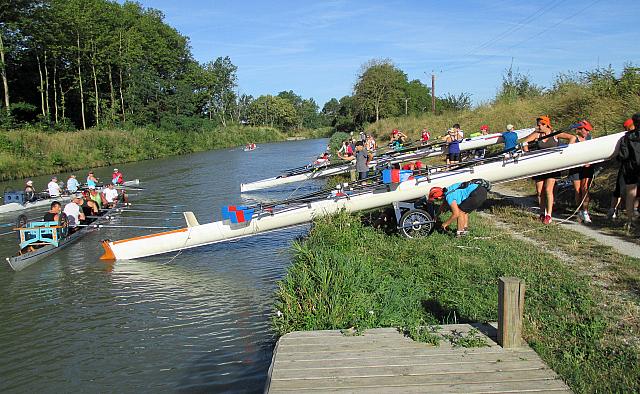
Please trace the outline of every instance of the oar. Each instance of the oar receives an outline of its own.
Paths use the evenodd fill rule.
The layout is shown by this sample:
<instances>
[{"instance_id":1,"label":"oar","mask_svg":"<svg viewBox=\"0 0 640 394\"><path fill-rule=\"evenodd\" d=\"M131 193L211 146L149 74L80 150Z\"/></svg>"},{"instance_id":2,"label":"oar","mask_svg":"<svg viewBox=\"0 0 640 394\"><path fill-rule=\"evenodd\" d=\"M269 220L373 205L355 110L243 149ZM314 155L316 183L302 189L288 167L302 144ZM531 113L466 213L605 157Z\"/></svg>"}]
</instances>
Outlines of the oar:
<instances>
[{"instance_id":1,"label":"oar","mask_svg":"<svg viewBox=\"0 0 640 394\"><path fill-rule=\"evenodd\" d=\"M143 210L124 208L116 208L116 212L127 212L148 213L154 213L175 214L181 214L184 212L180 211L171 211L151 210Z\"/></svg>"},{"instance_id":2,"label":"oar","mask_svg":"<svg viewBox=\"0 0 640 394\"><path fill-rule=\"evenodd\" d=\"M164 204L144 203L127 203L126 206L145 207L150 206L148 207L167 208L171 208L186 207L186 205L182 204L178 204L172 205Z\"/></svg>"},{"instance_id":3,"label":"oar","mask_svg":"<svg viewBox=\"0 0 640 394\"><path fill-rule=\"evenodd\" d=\"M81 224L77 226L79 227L83 227L104 228L124 228L147 229L178 229L182 227L174 226L146 226L124 225L114 225L92 224Z\"/></svg>"},{"instance_id":4,"label":"oar","mask_svg":"<svg viewBox=\"0 0 640 394\"><path fill-rule=\"evenodd\" d=\"M16 232L16 230L11 231L2 233L0 233L0 236L3 236L11 234L15 234Z\"/></svg>"}]
</instances>

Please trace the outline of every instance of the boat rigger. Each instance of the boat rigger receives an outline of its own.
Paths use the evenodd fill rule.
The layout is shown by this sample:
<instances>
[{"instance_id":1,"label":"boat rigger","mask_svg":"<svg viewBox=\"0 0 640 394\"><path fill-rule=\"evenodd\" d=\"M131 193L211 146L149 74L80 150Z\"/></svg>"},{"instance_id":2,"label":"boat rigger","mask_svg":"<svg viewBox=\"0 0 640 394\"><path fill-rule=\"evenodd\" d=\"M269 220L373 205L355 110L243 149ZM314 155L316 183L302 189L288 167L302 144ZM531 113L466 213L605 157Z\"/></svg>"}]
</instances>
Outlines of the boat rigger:
<instances>
[{"instance_id":1,"label":"boat rigger","mask_svg":"<svg viewBox=\"0 0 640 394\"><path fill-rule=\"evenodd\" d=\"M490 160L480 160L476 163L463 163L452 169L440 168L428 169L424 175L411 177L395 185L384 184L371 187L356 188L352 191L333 193L304 201L299 199L280 206L276 205L247 207L228 207L223 214L223 220L201 225L190 211L184 213L188 226L181 229L116 241L103 240L104 253L103 259L112 260L133 259L162 254L245 237L311 221L315 218L333 214L343 209L352 212L376 208L399 202L415 200L427 195L432 187L446 187L454 183L480 178L496 183L505 182L608 160L615 156L620 140L625 133L618 133L575 144L539 150L522 155L510 155Z\"/></svg>"},{"instance_id":2,"label":"boat rigger","mask_svg":"<svg viewBox=\"0 0 640 394\"><path fill-rule=\"evenodd\" d=\"M278 176L252 182L241 184L241 192L246 192L275 187L286 184L321 178L346 173L356 167L351 163L348 162L339 164L326 166L322 165L318 166L304 167L283 173ZM381 165L392 164L424 158L438 156L446 152L445 148L445 144L441 143L398 152L388 152L387 154L374 158L369 165L372 168ZM494 133L465 139L460 142L460 151L466 151L484 148L498 143L502 133ZM515 130L519 140L534 132L534 128Z\"/></svg>"}]
</instances>

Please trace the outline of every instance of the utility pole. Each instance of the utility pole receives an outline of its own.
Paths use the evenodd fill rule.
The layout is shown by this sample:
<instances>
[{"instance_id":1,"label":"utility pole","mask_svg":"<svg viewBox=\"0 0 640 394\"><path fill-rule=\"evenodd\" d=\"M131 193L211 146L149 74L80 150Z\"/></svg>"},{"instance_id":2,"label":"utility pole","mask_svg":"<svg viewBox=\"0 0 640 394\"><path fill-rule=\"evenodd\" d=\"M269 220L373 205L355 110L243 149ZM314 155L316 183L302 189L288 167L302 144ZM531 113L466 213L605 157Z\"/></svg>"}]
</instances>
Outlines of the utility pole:
<instances>
[{"instance_id":1,"label":"utility pole","mask_svg":"<svg viewBox=\"0 0 640 394\"><path fill-rule=\"evenodd\" d=\"M406 97L404 98L405 104L405 116L409 115L408 114L408 102L410 98L406 98Z\"/></svg>"},{"instance_id":2,"label":"utility pole","mask_svg":"<svg viewBox=\"0 0 640 394\"><path fill-rule=\"evenodd\" d=\"M435 116L436 110L435 89L435 74L432 70L431 81L431 85L432 111Z\"/></svg>"}]
</instances>

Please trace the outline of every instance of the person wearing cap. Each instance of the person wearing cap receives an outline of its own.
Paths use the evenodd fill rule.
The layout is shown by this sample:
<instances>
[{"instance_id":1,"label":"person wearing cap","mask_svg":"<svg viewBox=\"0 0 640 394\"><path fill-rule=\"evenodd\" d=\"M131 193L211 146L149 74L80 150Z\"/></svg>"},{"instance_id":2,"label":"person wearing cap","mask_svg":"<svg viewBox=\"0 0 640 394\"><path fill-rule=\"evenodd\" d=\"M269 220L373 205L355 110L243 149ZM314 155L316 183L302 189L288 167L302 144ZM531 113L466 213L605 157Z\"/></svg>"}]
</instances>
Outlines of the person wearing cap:
<instances>
[{"instance_id":1,"label":"person wearing cap","mask_svg":"<svg viewBox=\"0 0 640 394\"><path fill-rule=\"evenodd\" d=\"M459 129L453 128L448 130L445 140L448 146L448 153L446 157L446 165L457 163L460 161L461 153L459 144L462 139L462 135L460 134Z\"/></svg>"},{"instance_id":2,"label":"person wearing cap","mask_svg":"<svg viewBox=\"0 0 640 394\"><path fill-rule=\"evenodd\" d=\"M621 165L618 171L616 179L616 184L614 190L612 194L611 202L611 206L608 212L607 217L610 219L614 219L618 217L618 208L621 202L622 198L622 194L625 190L626 187L623 176L623 170ZM623 127L627 134L635 130L632 118L630 118L623 122Z\"/></svg>"},{"instance_id":3,"label":"person wearing cap","mask_svg":"<svg viewBox=\"0 0 640 394\"><path fill-rule=\"evenodd\" d=\"M470 134L471 139L472 138L487 135L489 131L489 126L485 124L480 126L480 130L478 132ZM477 158L484 158L484 157L486 153L486 149L485 148L482 148L474 150L474 157Z\"/></svg>"},{"instance_id":4,"label":"person wearing cap","mask_svg":"<svg viewBox=\"0 0 640 394\"><path fill-rule=\"evenodd\" d=\"M540 220L545 224L550 224L552 221L552 213L554 201L554 190L556 179L562 175L558 170L550 173L542 174L532 177L535 183L536 193L540 210ZM559 146L559 138L566 139L574 138L572 134L562 133L550 137L546 137L554 132L550 120L549 116L541 116L536 119L537 126L533 133L526 137L523 142L526 143L523 147L524 152L533 149L547 149Z\"/></svg>"},{"instance_id":5,"label":"person wearing cap","mask_svg":"<svg viewBox=\"0 0 640 394\"><path fill-rule=\"evenodd\" d=\"M431 202L442 199L444 200L438 211L438 217L446 211L451 210L452 214L446 221L441 224L440 231L447 231L450 224L456 221L457 225L456 235L460 237L468 235L469 213L479 208L486 201L488 190L490 186L488 181L481 179L476 179L466 182L456 183L446 188L435 187L430 190L428 198Z\"/></svg>"},{"instance_id":6,"label":"person wearing cap","mask_svg":"<svg viewBox=\"0 0 640 394\"><path fill-rule=\"evenodd\" d=\"M123 174L116 168L114 168L112 176L112 184L117 185L121 185L124 183Z\"/></svg>"},{"instance_id":7,"label":"person wearing cap","mask_svg":"<svg viewBox=\"0 0 640 394\"><path fill-rule=\"evenodd\" d=\"M96 187L98 182L98 178L95 177L93 171L90 171L88 174L86 184L87 182L87 187L89 187L93 186L94 188Z\"/></svg>"},{"instance_id":8,"label":"person wearing cap","mask_svg":"<svg viewBox=\"0 0 640 394\"><path fill-rule=\"evenodd\" d=\"M117 203L119 195L117 189L116 191L115 186L113 183L109 184L108 184L106 189L103 189L103 192L106 203L106 206L110 208L114 207Z\"/></svg>"},{"instance_id":9,"label":"person wearing cap","mask_svg":"<svg viewBox=\"0 0 640 394\"><path fill-rule=\"evenodd\" d=\"M51 198L58 197L61 195L61 190L60 186L57 182L57 177L53 176L47 186L48 192L48 193Z\"/></svg>"},{"instance_id":10,"label":"person wearing cap","mask_svg":"<svg viewBox=\"0 0 640 394\"><path fill-rule=\"evenodd\" d=\"M394 129L391 134L390 142L389 145L395 148L399 148L400 147L406 143L407 136L403 133L397 129Z\"/></svg>"},{"instance_id":11,"label":"person wearing cap","mask_svg":"<svg viewBox=\"0 0 640 394\"><path fill-rule=\"evenodd\" d=\"M86 219L85 215L82 209L83 202L82 193L78 193L73 196L72 201L65 205L63 212L67 215L69 226L70 234L76 231L80 223Z\"/></svg>"},{"instance_id":12,"label":"person wearing cap","mask_svg":"<svg viewBox=\"0 0 640 394\"><path fill-rule=\"evenodd\" d=\"M66 185L67 190L69 193L73 193L77 192L79 185L79 183L76 178L76 175L72 174L71 174L68 179Z\"/></svg>"},{"instance_id":13,"label":"person wearing cap","mask_svg":"<svg viewBox=\"0 0 640 394\"><path fill-rule=\"evenodd\" d=\"M640 112L632 115L633 130L625 134L621 140L618 158L621 162L622 175L625 185L625 205L627 217L627 222L625 226L628 232L635 228L634 219L634 207L637 194L637 185L640 180Z\"/></svg>"},{"instance_id":14,"label":"person wearing cap","mask_svg":"<svg viewBox=\"0 0 640 394\"><path fill-rule=\"evenodd\" d=\"M499 143L504 143L504 150L500 153L507 153L514 152L517 147L518 136L514 129L514 125L508 124L506 127L507 130L501 134L497 141Z\"/></svg>"},{"instance_id":15,"label":"person wearing cap","mask_svg":"<svg viewBox=\"0 0 640 394\"><path fill-rule=\"evenodd\" d=\"M25 184L24 195L25 193L25 198L27 202L31 202L36 201L37 197L37 194L34 188L32 180L27 180Z\"/></svg>"},{"instance_id":16,"label":"person wearing cap","mask_svg":"<svg viewBox=\"0 0 640 394\"><path fill-rule=\"evenodd\" d=\"M579 210L578 215L578 219L585 223L592 223L588 210L589 200L589 189L594 173L594 167L589 164L582 166L573 168L569 170L569 175L567 179L572 182L575 192L575 201ZM586 120L582 120L576 124L576 134L569 139L570 144L591 140L592 136L589 132L593 130L593 126Z\"/></svg>"}]
</instances>

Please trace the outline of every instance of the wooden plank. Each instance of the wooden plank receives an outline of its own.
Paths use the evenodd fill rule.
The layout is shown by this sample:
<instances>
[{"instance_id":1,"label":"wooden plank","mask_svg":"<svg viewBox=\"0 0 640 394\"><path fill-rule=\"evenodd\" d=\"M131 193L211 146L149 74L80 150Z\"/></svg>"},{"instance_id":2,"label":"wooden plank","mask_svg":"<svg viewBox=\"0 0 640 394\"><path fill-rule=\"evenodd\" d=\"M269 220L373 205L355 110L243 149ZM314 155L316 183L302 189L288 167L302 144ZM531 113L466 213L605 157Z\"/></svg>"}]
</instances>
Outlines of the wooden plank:
<instances>
[{"instance_id":1,"label":"wooden plank","mask_svg":"<svg viewBox=\"0 0 640 394\"><path fill-rule=\"evenodd\" d=\"M480 348L458 349L447 349L437 348L431 351L419 348L402 348L404 349L366 350L361 350L345 351L335 350L312 353L304 352L281 351L278 360L284 361L288 360L299 361L311 361L354 360L368 358L420 357L436 358L448 355L455 356L470 357L475 354L507 354L500 348ZM525 348L517 352L511 351L508 353L515 353L523 357L537 357L537 354L528 348Z\"/></svg>"},{"instance_id":2,"label":"wooden plank","mask_svg":"<svg viewBox=\"0 0 640 394\"><path fill-rule=\"evenodd\" d=\"M463 357L448 355L443 355L436 357L404 356L396 357L364 358L341 360L310 360L306 361L294 360L285 361L278 357L274 363L276 370L300 369L311 370L315 368L348 368L356 366L362 367L389 366L424 365L436 365L440 366L453 365L458 365L462 368L466 364L476 364L522 362L541 363L544 365L538 357L526 357L511 355L506 356L502 355L497 356L493 355L479 354L472 357Z\"/></svg>"},{"instance_id":3,"label":"wooden plank","mask_svg":"<svg viewBox=\"0 0 640 394\"><path fill-rule=\"evenodd\" d=\"M299 369L288 369L282 368L276 364L277 368L271 378L275 380L296 379L310 379L344 377L392 376L411 376L415 375L484 373L514 371L539 370L547 370L548 376L556 376L544 363L537 361L522 361L494 362L454 363L444 364L440 363L424 364L415 364L398 366L388 365L365 366L355 365L348 367L330 367Z\"/></svg>"},{"instance_id":4,"label":"wooden plank","mask_svg":"<svg viewBox=\"0 0 640 394\"><path fill-rule=\"evenodd\" d=\"M471 394L482 393L521 393L523 392L541 394L549 394L572 393L561 381L547 380L544 381L530 381L519 384L518 388L514 388L512 382L504 382L473 384L452 384L445 386L404 385L371 386L342 388L332 388L320 387L313 389L298 389L300 388L288 389L280 388L272 390L272 393L287 392L297 392L330 391L336 393L351 393L355 394L368 393L444 393L467 393Z\"/></svg>"},{"instance_id":5,"label":"wooden plank","mask_svg":"<svg viewBox=\"0 0 640 394\"><path fill-rule=\"evenodd\" d=\"M421 385L425 388L432 386L439 386L440 391L448 391L447 387L455 385L474 385L492 383L511 383L510 390L525 388L537 388L541 382L550 381L557 382L556 388L564 384L554 377L549 375L549 371L545 369L535 369L520 371L493 371L485 373L438 374L407 376L379 376L357 377L336 377L330 378L277 380L272 378L271 389L281 388L286 389L317 389L321 387L328 389L367 387L376 387L414 385Z\"/></svg>"}]
</instances>

